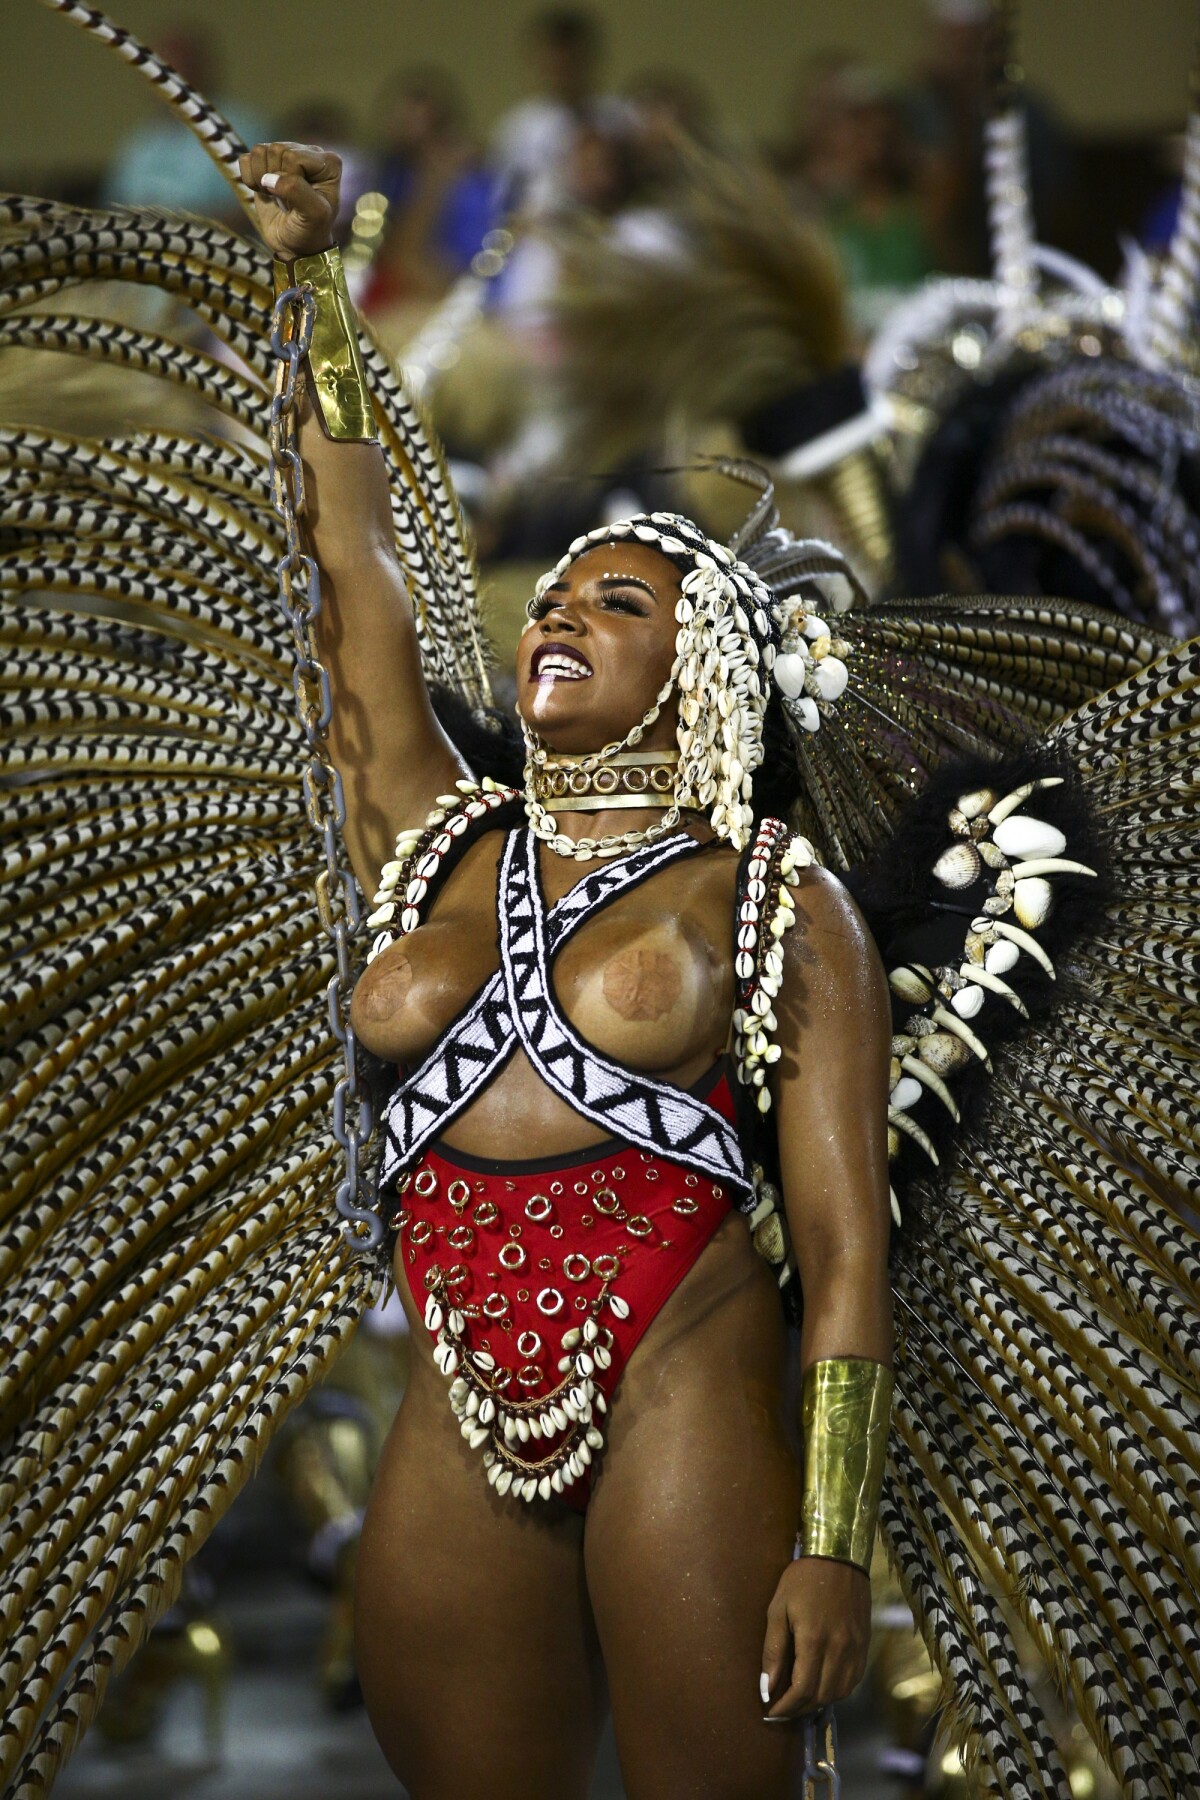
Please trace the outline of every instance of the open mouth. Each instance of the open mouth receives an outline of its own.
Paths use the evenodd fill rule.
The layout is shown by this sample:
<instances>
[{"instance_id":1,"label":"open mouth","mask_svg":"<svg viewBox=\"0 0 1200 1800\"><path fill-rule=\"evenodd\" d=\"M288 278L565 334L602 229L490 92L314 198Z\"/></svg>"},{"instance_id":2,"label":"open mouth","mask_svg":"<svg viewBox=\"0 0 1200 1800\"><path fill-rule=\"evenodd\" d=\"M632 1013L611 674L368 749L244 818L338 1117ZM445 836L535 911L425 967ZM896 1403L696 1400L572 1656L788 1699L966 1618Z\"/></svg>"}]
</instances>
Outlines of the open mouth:
<instances>
[{"instance_id":1,"label":"open mouth","mask_svg":"<svg viewBox=\"0 0 1200 1800\"><path fill-rule=\"evenodd\" d=\"M582 680L590 678L592 674L591 666L580 652L559 644L548 643L539 646L534 653L531 664L531 677L540 683L563 680Z\"/></svg>"}]
</instances>

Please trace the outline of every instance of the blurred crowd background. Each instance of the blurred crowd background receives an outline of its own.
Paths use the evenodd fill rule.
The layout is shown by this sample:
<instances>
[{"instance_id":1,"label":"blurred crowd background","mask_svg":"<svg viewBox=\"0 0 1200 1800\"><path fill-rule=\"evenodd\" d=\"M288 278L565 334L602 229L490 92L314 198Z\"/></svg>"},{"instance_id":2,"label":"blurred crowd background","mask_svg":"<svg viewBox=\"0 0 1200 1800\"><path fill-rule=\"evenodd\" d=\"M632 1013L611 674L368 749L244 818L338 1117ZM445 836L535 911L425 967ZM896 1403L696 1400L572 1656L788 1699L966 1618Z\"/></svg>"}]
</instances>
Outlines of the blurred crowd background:
<instances>
[{"instance_id":1,"label":"blurred crowd background","mask_svg":"<svg viewBox=\"0 0 1200 1800\"><path fill-rule=\"evenodd\" d=\"M801 8L623 5L537 9L446 0L445 5L165 4L116 0L115 12L226 113L245 143L280 137L336 149L345 170L339 233L357 302L387 348L409 366L441 432L480 547L501 662L531 580L580 525L669 498L702 512L705 495L681 494L643 457L581 442L564 373L563 287L570 244L664 268L696 249L695 193L716 167L765 170L783 215L811 227L840 283L839 355L853 363L896 302L933 274L988 274L982 140L991 82L984 7L971 0L846 0L815 23ZM191 1573L184 1599L121 1684L60 1789L65 1795L381 1796L394 1791L359 1711L349 1628L354 1546L375 1453L403 1386L406 1346L383 1316L362 1332L335 1379L305 1407ZM1194 6L1187 0L1040 0L1027 9L1029 55L1021 76L1029 120L1031 190L1041 238L1111 277L1131 242L1153 253L1167 242L1177 209ZM188 134L127 74L30 2L5 8L6 60L0 116L0 185L86 205L151 205L246 225L229 189ZM932 1719L939 1684L914 1641L910 1617L880 1571L878 1651L868 1694L843 1727L856 1746L846 1800L967 1792L962 1765ZM61 357L36 382L0 391L3 417L85 431L152 423L164 401L155 387L136 416L111 417ZM1081 1800L1109 1792L1071 1719L1063 1733L1080 1737L1071 1790ZM147 290L109 286L94 305L106 317L166 304ZM712 422L679 453L739 447L738 434ZM200 322L179 309L155 328L202 336ZM610 1751L596 1793L620 1793Z\"/></svg>"},{"instance_id":2,"label":"blurred crowd background","mask_svg":"<svg viewBox=\"0 0 1200 1800\"><path fill-rule=\"evenodd\" d=\"M992 78L982 0L860 0L839 18L764 2L742 14L663 3L635 10L620 0L595 7L364 6L268 5L235 10L220 0L178 9L132 0L120 15L222 108L247 143L272 137L319 143L340 153L345 173L340 233L358 303L391 353L410 360L445 443L486 564L543 562L597 505L594 491L570 492L584 475L601 476L609 513L668 497L606 442L580 443L570 407L590 369L563 371L563 245L581 232L626 260L687 258L698 153L769 169L793 218L811 223L840 270L849 357L864 346L896 301L934 272L967 276L987 273L982 136ZM1111 277L1130 241L1152 250L1166 243L1177 207L1193 14L1192 0L1154 0L1135 9L1105 0L1036 0L1022 17L1033 202L1041 238ZM9 15L26 81L0 120L0 178L5 186L87 203L180 208L245 225L229 190L190 136L141 87L31 3ZM469 331L440 308L472 269L487 281ZM698 451L739 447L720 431L672 445L680 462ZM50 57L62 86L62 109L47 106Z\"/></svg>"}]
</instances>

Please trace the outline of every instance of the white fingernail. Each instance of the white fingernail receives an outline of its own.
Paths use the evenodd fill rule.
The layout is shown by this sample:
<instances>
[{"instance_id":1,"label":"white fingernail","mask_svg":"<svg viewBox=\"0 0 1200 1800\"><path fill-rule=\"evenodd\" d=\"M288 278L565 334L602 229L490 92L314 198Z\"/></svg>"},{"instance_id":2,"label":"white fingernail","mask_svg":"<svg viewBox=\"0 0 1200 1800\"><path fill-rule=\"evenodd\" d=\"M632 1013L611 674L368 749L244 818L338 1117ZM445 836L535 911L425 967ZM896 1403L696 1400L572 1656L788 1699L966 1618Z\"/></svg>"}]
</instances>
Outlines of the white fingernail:
<instances>
[{"instance_id":1,"label":"white fingernail","mask_svg":"<svg viewBox=\"0 0 1200 1800\"><path fill-rule=\"evenodd\" d=\"M272 192L276 186L280 177L277 172L266 172L260 178L260 186Z\"/></svg>"},{"instance_id":2,"label":"white fingernail","mask_svg":"<svg viewBox=\"0 0 1200 1800\"><path fill-rule=\"evenodd\" d=\"M770 1698L770 1680L768 1674L762 1673L760 1677L760 1694L763 1705L769 1704Z\"/></svg>"}]
</instances>

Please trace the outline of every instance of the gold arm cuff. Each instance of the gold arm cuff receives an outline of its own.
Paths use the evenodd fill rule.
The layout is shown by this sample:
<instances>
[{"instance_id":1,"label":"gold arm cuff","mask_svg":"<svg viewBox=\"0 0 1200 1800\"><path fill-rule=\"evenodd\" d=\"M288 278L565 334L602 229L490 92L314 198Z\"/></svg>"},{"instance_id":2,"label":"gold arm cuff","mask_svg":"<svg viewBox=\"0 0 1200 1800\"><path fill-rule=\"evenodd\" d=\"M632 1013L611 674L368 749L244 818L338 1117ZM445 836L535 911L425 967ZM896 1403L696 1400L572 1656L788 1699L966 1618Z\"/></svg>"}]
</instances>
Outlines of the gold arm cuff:
<instances>
[{"instance_id":1,"label":"gold arm cuff","mask_svg":"<svg viewBox=\"0 0 1200 1800\"><path fill-rule=\"evenodd\" d=\"M805 1372L802 1396L802 1424L805 1452L801 1540L801 1554L843 1560L869 1570L883 1479L893 1379L891 1369L867 1359L833 1358L816 1361Z\"/></svg>"},{"instance_id":2,"label":"gold arm cuff","mask_svg":"<svg viewBox=\"0 0 1200 1800\"><path fill-rule=\"evenodd\" d=\"M329 438L336 441L378 442L368 384L358 344L357 326L339 250L335 247L289 262L276 259L273 269L276 297L289 286L307 285L317 301L308 360L315 409Z\"/></svg>"}]
</instances>

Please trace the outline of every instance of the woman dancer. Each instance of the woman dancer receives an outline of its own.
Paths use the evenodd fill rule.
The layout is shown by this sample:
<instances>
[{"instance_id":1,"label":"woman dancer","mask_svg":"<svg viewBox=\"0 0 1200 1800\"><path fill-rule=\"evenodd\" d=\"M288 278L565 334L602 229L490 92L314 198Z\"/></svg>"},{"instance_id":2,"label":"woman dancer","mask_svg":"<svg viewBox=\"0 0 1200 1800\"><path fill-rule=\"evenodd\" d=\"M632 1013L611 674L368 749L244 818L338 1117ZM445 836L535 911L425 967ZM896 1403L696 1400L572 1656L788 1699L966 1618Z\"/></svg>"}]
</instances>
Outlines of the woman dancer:
<instances>
[{"instance_id":1,"label":"woman dancer","mask_svg":"<svg viewBox=\"0 0 1200 1800\"><path fill-rule=\"evenodd\" d=\"M896 1005L888 1073L888 1143L905 1221L890 1274L903 1325L881 1526L931 1651L996 1786L1008 1795L1067 1794L1066 1776L1014 1649L1013 1614L1055 1665L1127 1791L1172 1797L1195 1781L1195 1259L1188 1204L1197 1148L1186 1064L1194 929L1196 656L1083 607L997 600L862 605L834 552L774 532L762 507L732 554L675 517L638 520L579 541L538 588L559 679L607 706L603 655L581 675L571 652L650 625L620 610L634 543L666 556L643 571L651 589L678 576L672 672L614 754L569 759L532 723L523 792L462 780L385 862L373 920L378 981L406 965L428 1036L379 1044L412 1058L383 1118L387 1214L479 1489L523 1519L525 1543L584 1495L614 1493L638 1361L695 1272L722 1250L722 1219L735 1198L786 1291L796 1288L768 1165L789 1064L808 1044L786 996L801 931L819 888L804 843L748 811L789 811L828 863L845 868L891 842L891 872L868 883ZM298 645L305 637L302 562L267 504L262 453L203 438L84 443L8 428L4 626L13 642L5 903L17 970L5 1108L14 1125L3 1249L6 1639L0 1773L22 1797L41 1793L279 1417L346 1333L372 1284L331 1228L328 1126L339 971L306 919L313 819L333 851L339 788L310 769L306 819L289 786L300 739L287 721L292 647L266 596L282 568ZM15 303L112 269L188 296L249 374L119 326L85 332L59 307L12 319L20 343L152 368L261 432L275 357L262 328L270 268L254 246L191 221L83 214L20 198L5 203ZM377 560L403 562L425 666L475 701L481 692L471 571L430 440L376 349L362 341L392 504ZM734 847L754 838L739 875L729 1060L750 1105L733 1135L705 1011L720 984L684 986L678 919L704 972L716 927L686 909L733 859L690 816ZM468 1106L521 1075L523 1057L569 1109L568 1165L523 1178L471 1164L529 1157L526 1141L464 1149ZM612 1033L655 1028L653 958L589 992L582 952L622 917L641 929L662 892L670 958L696 1024L678 1062ZM317 405L335 433L371 425L349 318L323 256L296 266ZM880 1409L865 1410L844 1508L821 1505L832 1387L806 1394L804 1548L861 1562ZM549 912L559 851L584 848L568 815L596 800L622 824L662 800L631 856L599 857ZM238 150L219 119L128 35L70 0L62 7L165 89L226 166ZM337 726L352 812L373 751L343 689ZM314 466L307 499L316 537L336 512L336 468ZM323 730L308 652L295 673L310 745ZM465 881L482 864L503 891L482 929ZM762 1488L743 1482L735 1500L746 1537L762 1526ZM500 937L496 960L454 948L472 927ZM817 1359L879 1382L882 1365L861 1354ZM905 1157L940 1154L941 1179L905 1179ZM726 1411L754 1340L744 1339L717 1398ZM655 729L678 689L677 758ZM478 1689L454 1717L457 1736L478 1732ZM425 1572L434 1594L473 1546ZM477 778L502 751L493 740L468 757ZM935 1120L965 1125L951 1160ZM334 1129L354 1147L345 1086ZM563 1247L567 1223L590 1237L577 1257ZM834 1153L822 1120L808 1161ZM344 598L333 569L327 623ZM694 1564L685 1591L719 1574Z\"/></svg>"},{"instance_id":2,"label":"woman dancer","mask_svg":"<svg viewBox=\"0 0 1200 1800\"><path fill-rule=\"evenodd\" d=\"M862 1677L869 1635L869 1587L864 1568L812 1554L790 1560L800 1514L800 1475L789 1418L786 1331L773 1278L733 1208L736 1156L723 1186L707 1178L698 1209L663 1213L639 1259L667 1261L637 1308L637 1339L611 1403L607 1449L584 1508L554 1494L534 1515L488 1487L451 1411L400 1234L394 1266L417 1346L412 1380L380 1468L360 1550L359 1660L370 1716L391 1763L413 1793L586 1795L607 1680L629 1793L786 1794L795 1734L762 1729L843 1697ZM805 868L794 898L802 929L787 934L771 1090L778 1118L783 1187L805 1299L802 1362L890 1359L886 1105L891 1016L879 958L846 891L826 871ZM536 857L546 904L553 908L595 866L572 855L577 845L615 834L635 857L641 844L695 845L610 903L554 967L559 1006L607 1060L664 1086L714 1097L732 1040L736 855L696 803L663 835L664 813L626 793L598 810L560 810ZM321 648L334 688L333 751L347 791L347 842L362 886L371 893L397 835L470 773L435 719L421 673L410 602L390 544L390 509L379 447L328 440L310 408L299 437L315 507L310 531L327 598ZM621 767L614 751L653 712L638 741L639 769L675 771L680 692L670 692L683 573L663 550L632 537L586 550L538 597L517 654L520 717L552 755ZM385 1060L415 1069L498 967L496 904L502 833L490 830L463 852L419 930L376 956L357 989L352 1017L361 1042ZM443 1187L487 1176L500 1196L530 1170L560 1192L589 1177L597 1164L642 1166L639 1144L620 1142L558 1095L520 1049L435 1142ZM329 249L339 190L337 157L301 146L268 143L242 159L268 246L281 258L312 258ZM559 1311L591 1233L572 1220L547 1273L528 1278L545 1296L516 1337L555 1344L580 1315ZM698 1177L659 1139L663 1191L691 1198Z\"/></svg>"}]
</instances>

